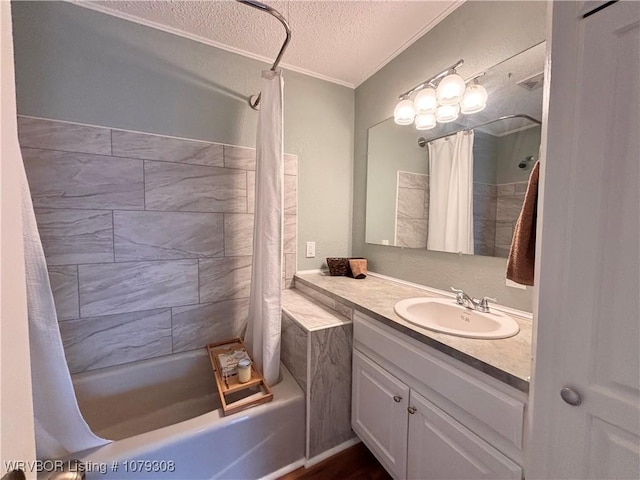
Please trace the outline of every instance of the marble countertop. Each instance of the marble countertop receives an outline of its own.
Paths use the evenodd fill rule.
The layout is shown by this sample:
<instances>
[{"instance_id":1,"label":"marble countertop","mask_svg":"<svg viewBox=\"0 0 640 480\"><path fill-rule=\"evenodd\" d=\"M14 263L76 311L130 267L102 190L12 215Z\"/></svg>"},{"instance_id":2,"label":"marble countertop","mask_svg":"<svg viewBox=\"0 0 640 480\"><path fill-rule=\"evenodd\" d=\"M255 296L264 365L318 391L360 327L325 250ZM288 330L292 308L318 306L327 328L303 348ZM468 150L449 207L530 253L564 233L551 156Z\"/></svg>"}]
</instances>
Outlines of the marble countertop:
<instances>
[{"instance_id":1,"label":"marble countertop","mask_svg":"<svg viewBox=\"0 0 640 480\"><path fill-rule=\"evenodd\" d=\"M515 337L493 340L464 338L440 333L419 327L404 320L395 313L394 306L400 300L415 297L446 297L435 292L371 275L359 280L347 277L333 277L323 273L298 273L294 281L320 291L385 324L467 364L524 392L528 392L531 367L531 320L510 309L506 312L519 323L520 331Z\"/></svg>"},{"instance_id":2,"label":"marble countertop","mask_svg":"<svg viewBox=\"0 0 640 480\"><path fill-rule=\"evenodd\" d=\"M314 302L308 297L300 293L293 289L287 289L282 291L282 308L286 314L302 327L305 331L314 331L352 323L351 320L344 317L338 314L327 307Z\"/></svg>"}]
</instances>

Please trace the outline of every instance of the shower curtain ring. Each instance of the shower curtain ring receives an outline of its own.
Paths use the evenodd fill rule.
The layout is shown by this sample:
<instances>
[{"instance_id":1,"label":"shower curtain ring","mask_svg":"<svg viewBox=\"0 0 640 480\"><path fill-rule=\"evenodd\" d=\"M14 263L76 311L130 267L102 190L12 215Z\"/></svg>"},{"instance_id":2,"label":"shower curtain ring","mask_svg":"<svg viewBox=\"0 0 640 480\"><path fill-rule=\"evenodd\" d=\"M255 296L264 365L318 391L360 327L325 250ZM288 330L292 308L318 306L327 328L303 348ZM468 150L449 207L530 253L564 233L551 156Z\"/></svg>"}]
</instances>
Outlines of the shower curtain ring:
<instances>
[{"instance_id":1,"label":"shower curtain ring","mask_svg":"<svg viewBox=\"0 0 640 480\"><path fill-rule=\"evenodd\" d=\"M249 104L251 108L255 110L259 110L261 97L261 91L258 95L254 95L250 96L249 100Z\"/></svg>"}]
</instances>

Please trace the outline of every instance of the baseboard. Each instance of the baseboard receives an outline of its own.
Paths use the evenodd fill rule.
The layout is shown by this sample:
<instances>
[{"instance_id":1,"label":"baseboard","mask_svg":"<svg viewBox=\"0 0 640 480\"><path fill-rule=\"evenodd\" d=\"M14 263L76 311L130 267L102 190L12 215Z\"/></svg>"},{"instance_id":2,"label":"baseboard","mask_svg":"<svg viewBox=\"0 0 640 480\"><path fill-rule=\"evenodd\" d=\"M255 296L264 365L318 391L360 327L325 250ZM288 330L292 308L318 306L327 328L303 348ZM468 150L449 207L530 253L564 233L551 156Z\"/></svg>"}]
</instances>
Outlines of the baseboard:
<instances>
[{"instance_id":1,"label":"baseboard","mask_svg":"<svg viewBox=\"0 0 640 480\"><path fill-rule=\"evenodd\" d=\"M334 455L361 442L361 441L357 436L340 444L326 451L307 460L304 464L305 468L309 468Z\"/></svg>"},{"instance_id":2,"label":"baseboard","mask_svg":"<svg viewBox=\"0 0 640 480\"><path fill-rule=\"evenodd\" d=\"M261 478L260 480L275 480L294 471L295 470L304 466L305 466L305 458L301 458L301 459L294 462L284 467Z\"/></svg>"}]
</instances>

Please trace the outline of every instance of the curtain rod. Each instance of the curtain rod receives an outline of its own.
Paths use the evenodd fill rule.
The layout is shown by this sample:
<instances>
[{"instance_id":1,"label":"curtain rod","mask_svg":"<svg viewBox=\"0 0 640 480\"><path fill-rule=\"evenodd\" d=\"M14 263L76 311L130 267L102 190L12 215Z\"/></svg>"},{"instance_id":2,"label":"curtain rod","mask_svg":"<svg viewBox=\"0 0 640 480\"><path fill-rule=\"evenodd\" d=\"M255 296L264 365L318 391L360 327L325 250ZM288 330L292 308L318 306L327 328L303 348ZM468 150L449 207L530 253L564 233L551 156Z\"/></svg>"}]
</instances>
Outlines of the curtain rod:
<instances>
[{"instance_id":1,"label":"curtain rod","mask_svg":"<svg viewBox=\"0 0 640 480\"><path fill-rule=\"evenodd\" d=\"M497 122L498 121L515 118L523 118L528 120L539 125L541 125L540 121L528 115L524 114L515 114L511 115L508 115L473 126L460 129L453 132L442 135L429 140L427 140L423 137L418 138L418 145L423 148L428 143L456 134L463 131L468 131Z\"/></svg>"}]
</instances>

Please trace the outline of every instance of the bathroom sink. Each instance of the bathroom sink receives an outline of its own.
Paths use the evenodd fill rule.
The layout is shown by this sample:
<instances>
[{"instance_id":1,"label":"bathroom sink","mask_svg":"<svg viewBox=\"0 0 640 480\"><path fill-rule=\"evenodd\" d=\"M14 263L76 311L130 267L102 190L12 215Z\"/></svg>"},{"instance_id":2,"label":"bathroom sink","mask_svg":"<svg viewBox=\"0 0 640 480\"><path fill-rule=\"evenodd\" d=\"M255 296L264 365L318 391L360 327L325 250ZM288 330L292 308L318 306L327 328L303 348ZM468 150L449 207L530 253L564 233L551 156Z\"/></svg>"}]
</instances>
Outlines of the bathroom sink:
<instances>
[{"instance_id":1,"label":"bathroom sink","mask_svg":"<svg viewBox=\"0 0 640 480\"><path fill-rule=\"evenodd\" d=\"M395 305L394 310L400 317L413 324L434 331L462 337L481 339L495 339L506 338L516 335L519 331L519 325L512 317L492 309L489 313L469 309L456 303L454 299L430 298L421 297L402 300Z\"/></svg>"}]
</instances>

